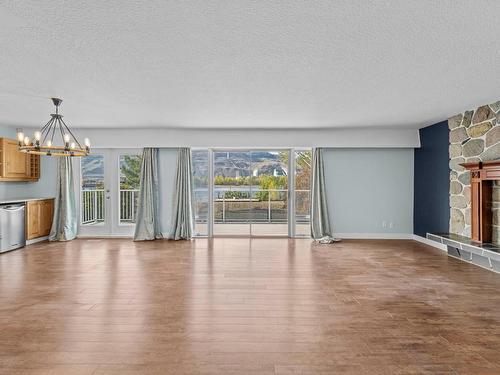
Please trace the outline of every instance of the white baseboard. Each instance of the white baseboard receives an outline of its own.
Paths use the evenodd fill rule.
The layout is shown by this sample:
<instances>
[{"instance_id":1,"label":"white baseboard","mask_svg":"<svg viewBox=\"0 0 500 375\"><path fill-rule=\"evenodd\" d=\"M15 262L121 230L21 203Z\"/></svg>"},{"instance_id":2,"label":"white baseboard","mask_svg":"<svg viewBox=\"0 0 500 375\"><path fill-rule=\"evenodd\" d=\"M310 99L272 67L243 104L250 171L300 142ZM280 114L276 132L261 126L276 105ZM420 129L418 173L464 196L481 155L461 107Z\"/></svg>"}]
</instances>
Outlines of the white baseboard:
<instances>
[{"instance_id":1,"label":"white baseboard","mask_svg":"<svg viewBox=\"0 0 500 375\"><path fill-rule=\"evenodd\" d=\"M435 241L427 239L427 238L414 234L413 237L414 240L436 248L443 251L447 252L447 246L443 244L441 244Z\"/></svg>"},{"instance_id":2,"label":"white baseboard","mask_svg":"<svg viewBox=\"0 0 500 375\"><path fill-rule=\"evenodd\" d=\"M436 242L420 236L414 234L402 233L335 233L333 237L344 239L384 239L407 240L414 240L439 249L444 251L448 251L446 245L440 244ZM77 238L88 239L114 239L120 238L131 239L134 238L130 236L118 235L96 236L86 235L78 235ZM48 239L48 237L44 237L31 240L27 241L27 244L43 241Z\"/></svg>"},{"instance_id":3,"label":"white baseboard","mask_svg":"<svg viewBox=\"0 0 500 375\"><path fill-rule=\"evenodd\" d=\"M86 239L130 239L134 238L132 236L118 235L77 235L77 238Z\"/></svg>"},{"instance_id":4,"label":"white baseboard","mask_svg":"<svg viewBox=\"0 0 500 375\"><path fill-rule=\"evenodd\" d=\"M406 233L335 233L333 237L344 239L389 239L410 240L414 239L414 235ZM127 238L132 239L132 236L114 235L78 235L77 238L88 239L98 239ZM163 235L163 239L167 239L167 235L165 232ZM231 236L238 238L247 238L244 236ZM215 236L220 238L223 237L232 237L230 236ZM281 238L288 238L285 236L278 236ZM267 238L271 236L266 236L262 238ZM200 238L199 236L194 238ZM203 238L208 238L206 237L200 237Z\"/></svg>"},{"instance_id":5,"label":"white baseboard","mask_svg":"<svg viewBox=\"0 0 500 375\"><path fill-rule=\"evenodd\" d=\"M33 238L35 239L26 240L26 245L29 245L44 241L48 240L49 238L49 236L43 236L45 237Z\"/></svg>"},{"instance_id":6,"label":"white baseboard","mask_svg":"<svg viewBox=\"0 0 500 375\"><path fill-rule=\"evenodd\" d=\"M413 239L413 234L403 233L334 233L334 237L344 239L395 239L404 240Z\"/></svg>"}]
</instances>

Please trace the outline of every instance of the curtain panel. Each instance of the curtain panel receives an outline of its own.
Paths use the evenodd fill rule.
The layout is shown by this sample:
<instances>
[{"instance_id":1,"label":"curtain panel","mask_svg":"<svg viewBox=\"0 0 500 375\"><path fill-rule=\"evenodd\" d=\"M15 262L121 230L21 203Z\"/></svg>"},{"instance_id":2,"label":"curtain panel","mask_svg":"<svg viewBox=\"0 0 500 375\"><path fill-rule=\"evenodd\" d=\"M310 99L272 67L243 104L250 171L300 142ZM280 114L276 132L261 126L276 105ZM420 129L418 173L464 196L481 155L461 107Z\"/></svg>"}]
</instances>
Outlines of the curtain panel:
<instances>
[{"instance_id":1,"label":"curtain panel","mask_svg":"<svg viewBox=\"0 0 500 375\"><path fill-rule=\"evenodd\" d=\"M325 180L323 154L324 150L321 148L316 148L313 150L312 173L311 200L311 211L310 215L311 231L311 237L315 240L321 243L330 243L338 241L333 238L331 225L327 201L327 194L325 184Z\"/></svg>"},{"instance_id":2,"label":"curtain panel","mask_svg":"<svg viewBox=\"0 0 500 375\"><path fill-rule=\"evenodd\" d=\"M53 222L49 236L49 241L67 241L76 238L77 232L77 215L74 182L72 160L70 157L58 157L57 184Z\"/></svg>"},{"instance_id":3,"label":"curtain panel","mask_svg":"<svg viewBox=\"0 0 500 375\"><path fill-rule=\"evenodd\" d=\"M140 189L138 203L137 215L134 238L135 241L153 240L162 238L160 226L159 213L158 169L158 148L144 148L142 157L142 161L140 177Z\"/></svg>"},{"instance_id":4,"label":"curtain panel","mask_svg":"<svg viewBox=\"0 0 500 375\"><path fill-rule=\"evenodd\" d=\"M174 240L187 240L192 239L194 231L194 211L192 169L191 152L190 148L180 148L178 152L174 192L174 201L171 222L171 228L167 238Z\"/></svg>"}]
</instances>

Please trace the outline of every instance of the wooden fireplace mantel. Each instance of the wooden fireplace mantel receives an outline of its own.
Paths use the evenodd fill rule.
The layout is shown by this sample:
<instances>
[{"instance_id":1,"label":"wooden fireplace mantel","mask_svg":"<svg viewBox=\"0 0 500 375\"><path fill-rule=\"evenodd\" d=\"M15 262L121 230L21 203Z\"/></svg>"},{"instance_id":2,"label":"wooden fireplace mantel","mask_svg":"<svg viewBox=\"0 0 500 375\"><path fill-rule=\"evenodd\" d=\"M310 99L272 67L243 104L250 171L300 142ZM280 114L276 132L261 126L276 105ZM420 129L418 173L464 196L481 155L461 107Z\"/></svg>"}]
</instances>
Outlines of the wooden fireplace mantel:
<instances>
[{"instance_id":1,"label":"wooden fireplace mantel","mask_svg":"<svg viewBox=\"0 0 500 375\"><path fill-rule=\"evenodd\" d=\"M491 161L467 163L460 164L465 168L470 171L471 183L471 234L472 240L483 243L489 243L492 239L492 201L493 181L500 180L500 160Z\"/></svg>"}]
</instances>

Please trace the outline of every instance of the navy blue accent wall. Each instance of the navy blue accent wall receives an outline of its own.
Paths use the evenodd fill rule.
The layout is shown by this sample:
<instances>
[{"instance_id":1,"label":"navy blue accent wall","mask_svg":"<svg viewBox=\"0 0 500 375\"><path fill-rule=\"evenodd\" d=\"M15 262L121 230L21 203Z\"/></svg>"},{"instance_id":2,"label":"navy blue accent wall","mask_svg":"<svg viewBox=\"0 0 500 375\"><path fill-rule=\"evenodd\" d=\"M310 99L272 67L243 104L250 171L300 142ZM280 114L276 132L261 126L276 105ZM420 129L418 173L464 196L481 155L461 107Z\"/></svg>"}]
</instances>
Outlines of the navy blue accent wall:
<instances>
[{"instance_id":1,"label":"navy blue accent wall","mask_svg":"<svg viewBox=\"0 0 500 375\"><path fill-rule=\"evenodd\" d=\"M415 149L414 154L414 234L425 237L427 232L432 232L436 233L449 231L450 208L449 207L449 186L450 182L449 177L450 172L449 165L449 133L447 120L419 130L420 136L421 148Z\"/></svg>"}]
</instances>

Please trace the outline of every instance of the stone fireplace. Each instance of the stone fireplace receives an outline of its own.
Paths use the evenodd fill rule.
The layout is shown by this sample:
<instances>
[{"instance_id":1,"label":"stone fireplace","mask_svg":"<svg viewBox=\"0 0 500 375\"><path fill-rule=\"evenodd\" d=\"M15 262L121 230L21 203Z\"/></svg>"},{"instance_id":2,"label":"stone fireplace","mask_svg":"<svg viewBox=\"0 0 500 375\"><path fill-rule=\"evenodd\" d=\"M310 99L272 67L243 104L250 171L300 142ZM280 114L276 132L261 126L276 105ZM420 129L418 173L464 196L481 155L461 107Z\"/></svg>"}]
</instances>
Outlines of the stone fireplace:
<instances>
[{"instance_id":1,"label":"stone fireplace","mask_svg":"<svg viewBox=\"0 0 500 375\"><path fill-rule=\"evenodd\" d=\"M449 233L427 233L427 238L446 246L448 255L493 271L500 273L500 101L453 116L448 120L449 134L449 144L450 190L449 194L450 212Z\"/></svg>"},{"instance_id":2,"label":"stone fireplace","mask_svg":"<svg viewBox=\"0 0 500 375\"><path fill-rule=\"evenodd\" d=\"M471 200L471 173L461 164L468 163L477 163L500 159L500 101L452 116L448 121L449 130L450 182L450 233L472 238ZM500 181L493 181L491 188L491 242L500 243Z\"/></svg>"}]
</instances>

